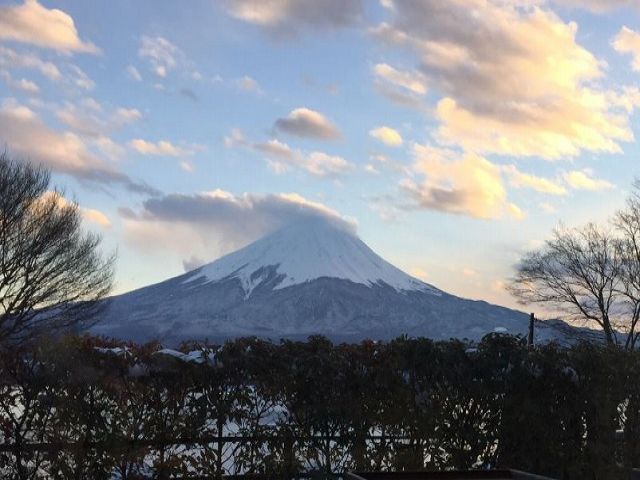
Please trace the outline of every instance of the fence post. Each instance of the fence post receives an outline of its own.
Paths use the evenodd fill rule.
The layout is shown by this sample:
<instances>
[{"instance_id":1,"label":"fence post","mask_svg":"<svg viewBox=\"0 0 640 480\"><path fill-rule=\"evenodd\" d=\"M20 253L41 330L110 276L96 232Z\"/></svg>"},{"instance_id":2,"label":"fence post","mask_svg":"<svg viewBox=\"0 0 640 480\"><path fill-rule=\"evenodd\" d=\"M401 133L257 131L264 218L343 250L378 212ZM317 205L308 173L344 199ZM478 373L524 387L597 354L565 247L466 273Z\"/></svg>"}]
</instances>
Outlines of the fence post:
<instances>
[{"instance_id":1,"label":"fence post","mask_svg":"<svg viewBox=\"0 0 640 480\"><path fill-rule=\"evenodd\" d=\"M527 344L529 348L532 348L534 344L534 326L535 318L534 313L530 313L529 324L529 328L528 335Z\"/></svg>"},{"instance_id":2,"label":"fence post","mask_svg":"<svg viewBox=\"0 0 640 480\"><path fill-rule=\"evenodd\" d=\"M293 475L297 472L294 472L294 442L293 437L290 432L287 431L285 435L284 442L285 467L285 471L287 478L293 478Z\"/></svg>"},{"instance_id":3,"label":"fence post","mask_svg":"<svg viewBox=\"0 0 640 480\"><path fill-rule=\"evenodd\" d=\"M222 478L224 471L223 457L224 449L224 441L223 436L224 422L222 416L218 413L217 424L217 447L216 470L216 478Z\"/></svg>"}]
</instances>

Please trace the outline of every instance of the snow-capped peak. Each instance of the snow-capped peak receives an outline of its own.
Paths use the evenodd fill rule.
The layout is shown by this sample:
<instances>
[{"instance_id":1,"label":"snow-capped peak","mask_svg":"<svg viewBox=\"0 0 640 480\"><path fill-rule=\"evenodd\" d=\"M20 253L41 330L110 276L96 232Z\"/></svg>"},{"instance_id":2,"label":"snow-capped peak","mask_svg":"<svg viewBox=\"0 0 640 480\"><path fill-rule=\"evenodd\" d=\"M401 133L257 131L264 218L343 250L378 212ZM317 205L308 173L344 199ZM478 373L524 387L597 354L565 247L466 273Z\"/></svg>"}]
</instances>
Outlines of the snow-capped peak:
<instances>
[{"instance_id":1,"label":"snow-capped peak","mask_svg":"<svg viewBox=\"0 0 640 480\"><path fill-rule=\"evenodd\" d=\"M347 227L337 222L323 219L311 219L287 226L254 242L243 248L202 267L189 281L204 277L208 283L227 278L239 278L247 295L264 280L263 276L274 270L284 278L273 288L279 289L324 277L343 279L370 286L382 283L386 284L399 291L431 290L437 292L435 288L410 276L384 260L374 252Z\"/></svg>"}]
</instances>

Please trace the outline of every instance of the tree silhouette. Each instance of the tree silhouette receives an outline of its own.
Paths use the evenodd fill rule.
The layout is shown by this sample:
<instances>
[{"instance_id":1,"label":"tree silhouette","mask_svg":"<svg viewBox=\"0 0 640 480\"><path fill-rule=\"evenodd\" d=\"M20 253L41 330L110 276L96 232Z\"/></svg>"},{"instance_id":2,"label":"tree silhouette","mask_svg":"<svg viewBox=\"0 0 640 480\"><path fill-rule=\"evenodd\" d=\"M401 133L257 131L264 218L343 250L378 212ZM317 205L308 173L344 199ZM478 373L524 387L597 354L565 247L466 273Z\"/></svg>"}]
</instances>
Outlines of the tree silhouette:
<instances>
[{"instance_id":1,"label":"tree silhouette","mask_svg":"<svg viewBox=\"0 0 640 480\"><path fill-rule=\"evenodd\" d=\"M81 211L76 203L65 200L61 193L51 186L50 172L44 168L10 158L5 152L0 157L0 343L24 342L43 332L49 334L90 320L100 304L97 300L102 299L112 287L114 256L103 257L99 250L101 236L83 231Z\"/></svg>"}]
</instances>

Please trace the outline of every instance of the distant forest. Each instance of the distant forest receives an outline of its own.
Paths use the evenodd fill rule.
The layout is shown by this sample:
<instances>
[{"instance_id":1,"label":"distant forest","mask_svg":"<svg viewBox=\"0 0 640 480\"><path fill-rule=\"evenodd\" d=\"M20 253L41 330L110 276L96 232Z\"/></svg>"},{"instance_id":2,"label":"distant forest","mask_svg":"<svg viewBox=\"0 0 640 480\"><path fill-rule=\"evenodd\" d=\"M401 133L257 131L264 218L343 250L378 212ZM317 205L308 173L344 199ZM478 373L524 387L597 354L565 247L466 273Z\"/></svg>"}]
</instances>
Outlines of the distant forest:
<instances>
[{"instance_id":1,"label":"distant forest","mask_svg":"<svg viewBox=\"0 0 640 480\"><path fill-rule=\"evenodd\" d=\"M528 347L523 339L493 333L478 344L400 338L386 343L334 344L318 336L303 342L286 341L276 344L256 339L241 339L218 346L184 345L181 352L161 349L158 344L126 345L92 337L72 337L2 351L0 361L0 475L4 478L34 479L39 478L181 478L242 473L259 473L282 477L297 474L323 477L351 470L417 470L510 467L562 479L627 479L632 466L640 465L640 352L602 345L582 344L567 348L552 344Z\"/></svg>"}]
</instances>

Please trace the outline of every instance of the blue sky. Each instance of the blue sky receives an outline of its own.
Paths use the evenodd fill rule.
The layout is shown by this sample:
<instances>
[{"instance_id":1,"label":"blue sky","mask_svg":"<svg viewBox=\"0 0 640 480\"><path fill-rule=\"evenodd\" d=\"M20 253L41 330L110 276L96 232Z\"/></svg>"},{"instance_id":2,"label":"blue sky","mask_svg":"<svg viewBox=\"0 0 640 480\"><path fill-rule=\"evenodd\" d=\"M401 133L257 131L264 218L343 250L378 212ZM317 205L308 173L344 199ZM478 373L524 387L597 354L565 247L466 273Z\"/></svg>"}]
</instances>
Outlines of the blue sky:
<instances>
[{"instance_id":1,"label":"blue sky","mask_svg":"<svg viewBox=\"0 0 640 480\"><path fill-rule=\"evenodd\" d=\"M452 293L509 305L516 303L503 288L522 252L540 245L559 222L573 225L605 219L622 205L637 172L637 108L640 103L640 10L632 0L434 0L415 1L297 0L48 2L0 1L0 139L12 155L45 164L55 172L55 182L82 206L87 227L103 234L106 248L119 250L117 293L158 281L229 252L303 215L339 215L356 224L360 236L378 253L408 272Z\"/></svg>"}]
</instances>

